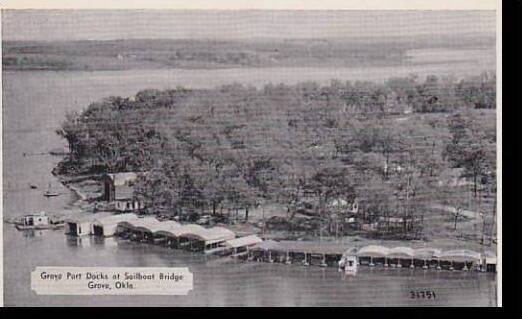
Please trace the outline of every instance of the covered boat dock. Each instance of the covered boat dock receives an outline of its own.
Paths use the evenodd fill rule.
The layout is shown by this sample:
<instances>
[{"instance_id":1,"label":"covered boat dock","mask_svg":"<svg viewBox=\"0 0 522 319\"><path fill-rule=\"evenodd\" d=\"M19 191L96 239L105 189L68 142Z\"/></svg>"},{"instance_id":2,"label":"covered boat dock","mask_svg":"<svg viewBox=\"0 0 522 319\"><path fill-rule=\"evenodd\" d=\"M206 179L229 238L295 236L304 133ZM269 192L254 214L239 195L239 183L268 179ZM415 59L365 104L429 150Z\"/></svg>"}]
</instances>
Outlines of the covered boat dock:
<instances>
[{"instance_id":1,"label":"covered boat dock","mask_svg":"<svg viewBox=\"0 0 522 319\"><path fill-rule=\"evenodd\" d=\"M406 267L410 268L460 270L478 270L482 267L493 272L496 264L496 256L492 253L484 258L479 252L464 249L443 251L437 248L427 247L415 249L409 247L401 246L390 248L379 245L368 245L360 248L344 246L334 242L279 241L269 240L258 243L249 250L249 260L272 262L285 262L289 264L297 261L309 266L319 259L319 266L341 265L344 259L356 260L358 264L373 267L379 265L385 267L399 268Z\"/></svg>"},{"instance_id":2,"label":"covered boat dock","mask_svg":"<svg viewBox=\"0 0 522 319\"><path fill-rule=\"evenodd\" d=\"M247 254L251 248L258 244L264 242L261 238L256 235L250 235L241 237L228 240L220 244L219 247L207 251L207 253L216 253L222 256L228 255L237 256L241 256Z\"/></svg>"},{"instance_id":3,"label":"covered boat dock","mask_svg":"<svg viewBox=\"0 0 522 319\"><path fill-rule=\"evenodd\" d=\"M101 212L93 214L81 215L75 217L66 218L64 222L65 226L65 234L71 236L78 236L78 237L90 235L91 233L91 227L93 220L98 219L102 219L113 215L112 213L106 212Z\"/></svg>"},{"instance_id":4,"label":"covered boat dock","mask_svg":"<svg viewBox=\"0 0 522 319\"><path fill-rule=\"evenodd\" d=\"M91 224L91 233L95 236L105 237L109 237L113 236L117 233L118 227L118 223L125 221L131 222L136 220L139 218L134 214L128 213L126 214L121 214L95 218Z\"/></svg>"},{"instance_id":5,"label":"covered boat dock","mask_svg":"<svg viewBox=\"0 0 522 319\"><path fill-rule=\"evenodd\" d=\"M346 245L333 242L293 241L277 241L267 240L256 245L250 250L249 259L272 262L284 262L288 264L299 262L305 265L317 264L320 266L326 266L337 265L343 254L349 247Z\"/></svg>"},{"instance_id":6,"label":"covered boat dock","mask_svg":"<svg viewBox=\"0 0 522 319\"><path fill-rule=\"evenodd\" d=\"M230 240L235 238L235 233L223 227L219 227L205 228L199 225L192 224L182 225L173 221L169 221L161 222L152 217L141 218L122 221L117 224L118 230L118 234L123 237L142 242L161 244L172 248L183 249L190 251L206 251L218 247L220 243Z\"/></svg>"}]
</instances>

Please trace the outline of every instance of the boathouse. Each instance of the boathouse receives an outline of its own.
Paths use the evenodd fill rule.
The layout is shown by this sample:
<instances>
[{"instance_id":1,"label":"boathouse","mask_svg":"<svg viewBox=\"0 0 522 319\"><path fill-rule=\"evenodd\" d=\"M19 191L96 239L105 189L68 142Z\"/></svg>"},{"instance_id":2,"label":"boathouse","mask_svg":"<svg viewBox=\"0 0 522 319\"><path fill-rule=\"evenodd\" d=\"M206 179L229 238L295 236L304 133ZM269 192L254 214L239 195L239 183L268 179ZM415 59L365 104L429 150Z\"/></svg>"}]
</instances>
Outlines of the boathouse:
<instances>
[{"instance_id":1,"label":"boathouse","mask_svg":"<svg viewBox=\"0 0 522 319\"><path fill-rule=\"evenodd\" d=\"M480 265L482 261L482 257L480 253L473 251L465 249L461 249L459 250L452 250L444 251L438 256L439 268L447 266L450 270L454 270L456 268L464 270L467 270Z\"/></svg>"},{"instance_id":2,"label":"boathouse","mask_svg":"<svg viewBox=\"0 0 522 319\"><path fill-rule=\"evenodd\" d=\"M136 241L153 243L154 239L154 232L161 229L162 223L155 218L156 217L148 216L147 217L139 218L135 220L124 221L117 224L117 233L123 233L130 236L129 238Z\"/></svg>"},{"instance_id":3,"label":"boathouse","mask_svg":"<svg viewBox=\"0 0 522 319\"><path fill-rule=\"evenodd\" d=\"M191 225L184 225L182 229L178 232L178 238L179 248L185 249L191 251L204 251L216 248L223 242L235 238L235 233L223 227L219 227L205 228L199 225L189 224Z\"/></svg>"},{"instance_id":4,"label":"boathouse","mask_svg":"<svg viewBox=\"0 0 522 319\"><path fill-rule=\"evenodd\" d=\"M176 222L168 220L169 221L162 222L162 226L161 229L157 229L154 233L154 242L157 244L163 245L170 248L178 248L179 241L179 237L183 232L183 228L184 226Z\"/></svg>"},{"instance_id":5,"label":"boathouse","mask_svg":"<svg viewBox=\"0 0 522 319\"><path fill-rule=\"evenodd\" d=\"M376 261L382 261L383 264L386 264L386 259L389 252L389 248L383 246L377 245L369 245L363 247L357 252L357 256L359 260L360 264L367 264L370 266L374 266Z\"/></svg>"},{"instance_id":6,"label":"boathouse","mask_svg":"<svg viewBox=\"0 0 522 319\"><path fill-rule=\"evenodd\" d=\"M438 266L438 259L441 253L441 250L439 249L428 247L423 248L415 249L414 254L414 262L421 263L421 264L417 266L422 266L423 269L428 269L429 267L433 267ZM432 263L437 262L435 265Z\"/></svg>"},{"instance_id":7,"label":"boathouse","mask_svg":"<svg viewBox=\"0 0 522 319\"><path fill-rule=\"evenodd\" d=\"M405 261L409 267L414 268L414 250L409 247L398 246L400 247L395 247L388 250L388 254L385 257L385 267L389 265L388 262L390 262L398 268L401 268L404 264Z\"/></svg>"},{"instance_id":8,"label":"boathouse","mask_svg":"<svg viewBox=\"0 0 522 319\"><path fill-rule=\"evenodd\" d=\"M131 213L124 214L120 214L108 216L100 218L96 218L92 221L91 226L91 232L94 236L107 237L113 236L117 233L118 223L125 221L129 222L130 221L137 220L138 218L135 214Z\"/></svg>"},{"instance_id":9,"label":"boathouse","mask_svg":"<svg viewBox=\"0 0 522 319\"><path fill-rule=\"evenodd\" d=\"M271 262L276 261L288 263L300 262L305 265L316 264L321 266L332 265L336 265L348 247L347 245L326 241L322 242L310 241L278 241L268 240L257 244L249 250L250 254L249 258Z\"/></svg>"},{"instance_id":10,"label":"boathouse","mask_svg":"<svg viewBox=\"0 0 522 319\"><path fill-rule=\"evenodd\" d=\"M203 251L215 248L219 246L219 244L231 239L235 239L235 233L223 227L219 227L205 228L196 224L182 225L173 221L160 222L155 217L145 217L136 219L121 221L116 224L117 232L120 236L143 242L163 244L173 248L185 249L191 251Z\"/></svg>"},{"instance_id":11,"label":"boathouse","mask_svg":"<svg viewBox=\"0 0 522 319\"><path fill-rule=\"evenodd\" d=\"M113 209L123 212L128 211L136 211L144 208L144 204L136 199L134 196L134 185L139 174L132 172L127 172L125 173L106 174L102 176L103 192L102 199L111 203Z\"/></svg>"},{"instance_id":12,"label":"boathouse","mask_svg":"<svg viewBox=\"0 0 522 319\"><path fill-rule=\"evenodd\" d=\"M71 217L65 220L65 234L72 236L83 236L91 234L91 227L92 221L96 218L104 218L112 215L112 213L106 212L101 212L94 214L82 214L75 217Z\"/></svg>"},{"instance_id":13,"label":"boathouse","mask_svg":"<svg viewBox=\"0 0 522 319\"><path fill-rule=\"evenodd\" d=\"M226 241L222 243L218 249L221 255L226 255L231 254L234 256L241 254L248 253L248 250L263 241L261 238L256 235L250 235L246 236L232 239ZM211 250L208 251L211 252Z\"/></svg>"}]
</instances>

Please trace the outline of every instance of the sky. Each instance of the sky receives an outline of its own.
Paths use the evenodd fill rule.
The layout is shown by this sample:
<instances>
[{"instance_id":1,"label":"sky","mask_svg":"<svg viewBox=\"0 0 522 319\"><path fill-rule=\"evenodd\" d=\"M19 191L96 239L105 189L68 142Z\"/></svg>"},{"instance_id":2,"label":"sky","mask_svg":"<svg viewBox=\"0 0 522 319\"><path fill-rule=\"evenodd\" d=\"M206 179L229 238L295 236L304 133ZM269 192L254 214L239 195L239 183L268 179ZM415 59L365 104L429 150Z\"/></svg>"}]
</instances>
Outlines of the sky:
<instances>
[{"instance_id":1,"label":"sky","mask_svg":"<svg viewBox=\"0 0 522 319\"><path fill-rule=\"evenodd\" d=\"M257 38L318 38L341 37L445 35L495 35L495 11L271 11L249 10L224 11L214 10L210 11L200 10L183 11L177 10L2 10L2 36L4 40L99 40L149 38L180 39L234 39Z\"/></svg>"}]
</instances>

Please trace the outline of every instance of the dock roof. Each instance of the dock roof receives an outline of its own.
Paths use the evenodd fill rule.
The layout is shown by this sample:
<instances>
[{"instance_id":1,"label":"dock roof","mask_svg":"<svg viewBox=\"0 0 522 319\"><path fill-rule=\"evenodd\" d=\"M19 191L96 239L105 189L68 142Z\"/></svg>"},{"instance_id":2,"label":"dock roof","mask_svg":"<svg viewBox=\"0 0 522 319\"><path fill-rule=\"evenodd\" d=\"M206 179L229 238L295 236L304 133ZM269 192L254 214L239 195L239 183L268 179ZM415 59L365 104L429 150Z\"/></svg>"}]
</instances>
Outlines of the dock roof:
<instances>
[{"instance_id":1,"label":"dock roof","mask_svg":"<svg viewBox=\"0 0 522 319\"><path fill-rule=\"evenodd\" d=\"M139 218L136 214L130 213L126 213L124 214L115 214L107 216L101 216L93 219L93 223L104 225L107 224L116 224L123 221L130 221L139 219Z\"/></svg>"},{"instance_id":2,"label":"dock roof","mask_svg":"<svg viewBox=\"0 0 522 319\"><path fill-rule=\"evenodd\" d=\"M229 240L225 242L225 246L227 247L234 248L247 246L251 246L259 243L262 242L262 239L256 235L250 235L248 236L242 237Z\"/></svg>"},{"instance_id":3,"label":"dock roof","mask_svg":"<svg viewBox=\"0 0 522 319\"><path fill-rule=\"evenodd\" d=\"M387 257L394 258L413 258L414 256L414 251L413 249L409 247L399 246L400 247L395 247L388 250L388 252Z\"/></svg>"},{"instance_id":4,"label":"dock roof","mask_svg":"<svg viewBox=\"0 0 522 319\"><path fill-rule=\"evenodd\" d=\"M437 257L441 254L441 250L439 249L428 247L424 248L414 249L414 257L417 258L424 259L439 258Z\"/></svg>"},{"instance_id":5,"label":"dock roof","mask_svg":"<svg viewBox=\"0 0 522 319\"><path fill-rule=\"evenodd\" d=\"M485 261L486 259L486 264L497 264L497 258L495 253L491 251L487 251L484 253Z\"/></svg>"},{"instance_id":6,"label":"dock roof","mask_svg":"<svg viewBox=\"0 0 522 319\"><path fill-rule=\"evenodd\" d=\"M342 244L341 243L324 241L325 242L307 241L277 241L267 240L269 241L264 241L256 245L253 249L269 251L267 250L275 251L288 252L286 251L297 252L323 254L337 254L341 255L349 248L348 245Z\"/></svg>"},{"instance_id":7,"label":"dock roof","mask_svg":"<svg viewBox=\"0 0 522 319\"><path fill-rule=\"evenodd\" d=\"M463 262L476 261L481 261L482 257L480 253L474 251L463 249L459 249L461 250L452 250L444 251L439 255L439 259L445 261Z\"/></svg>"},{"instance_id":8,"label":"dock roof","mask_svg":"<svg viewBox=\"0 0 522 319\"><path fill-rule=\"evenodd\" d=\"M214 227L206 229L205 229L204 233L202 237L203 237L207 244L229 240L231 240L235 238L235 233L230 230L223 227Z\"/></svg>"},{"instance_id":9,"label":"dock roof","mask_svg":"<svg viewBox=\"0 0 522 319\"><path fill-rule=\"evenodd\" d=\"M223 227L219 227L205 228L199 225L194 224L182 225L173 221L165 221L163 222L159 221L153 217L132 219L120 221L118 224L135 229L160 235L176 237L191 237L200 239L208 244L234 239L236 234L230 230Z\"/></svg>"},{"instance_id":10,"label":"dock roof","mask_svg":"<svg viewBox=\"0 0 522 319\"><path fill-rule=\"evenodd\" d=\"M357 253L358 257L377 257L375 258L383 257L387 257L387 256L389 252L389 248L383 246L377 245L369 245L361 248Z\"/></svg>"},{"instance_id":11,"label":"dock roof","mask_svg":"<svg viewBox=\"0 0 522 319\"><path fill-rule=\"evenodd\" d=\"M253 248L253 250L262 250L266 251L271 250L277 250L281 249L279 242L272 240L266 240L256 244Z\"/></svg>"},{"instance_id":12,"label":"dock roof","mask_svg":"<svg viewBox=\"0 0 522 319\"><path fill-rule=\"evenodd\" d=\"M65 219L66 224L67 223L78 223L76 224L90 223L94 221L96 219L100 219L108 217L113 215L113 213L109 212L99 212L97 213L87 213L77 214L76 216L72 216Z\"/></svg>"}]
</instances>

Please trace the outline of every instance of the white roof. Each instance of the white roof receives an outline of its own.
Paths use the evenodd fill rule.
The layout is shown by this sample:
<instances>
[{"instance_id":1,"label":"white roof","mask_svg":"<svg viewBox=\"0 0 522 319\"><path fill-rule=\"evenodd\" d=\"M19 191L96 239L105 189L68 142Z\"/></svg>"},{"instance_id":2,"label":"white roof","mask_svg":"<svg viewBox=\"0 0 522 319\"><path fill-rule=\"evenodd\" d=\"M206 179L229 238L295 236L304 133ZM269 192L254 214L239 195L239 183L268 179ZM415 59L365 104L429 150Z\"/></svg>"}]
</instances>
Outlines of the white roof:
<instances>
[{"instance_id":1,"label":"white roof","mask_svg":"<svg viewBox=\"0 0 522 319\"><path fill-rule=\"evenodd\" d=\"M180 234L183 234L183 230L184 226L176 222L168 220L170 221L164 221L161 229L155 231L156 234L160 234L164 235L169 236L179 237Z\"/></svg>"},{"instance_id":2,"label":"white roof","mask_svg":"<svg viewBox=\"0 0 522 319\"><path fill-rule=\"evenodd\" d=\"M486 251L484 254L486 262L486 264L497 264L497 258L495 253L491 251Z\"/></svg>"},{"instance_id":3,"label":"white roof","mask_svg":"<svg viewBox=\"0 0 522 319\"><path fill-rule=\"evenodd\" d=\"M96 219L100 219L108 217L113 215L113 213L107 212L97 212L99 213L82 214L78 214L80 215L74 217L70 217L66 219L65 220L66 223L75 223L79 224L84 223L90 223Z\"/></svg>"},{"instance_id":4,"label":"white roof","mask_svg":"<svg viewBox=\"0 0 522 319\"><path fill-rule=\"evenodd\" d=\"M206 229L205 228L204 237L207 242L208 241L230 240L235 238L235 233L230 230L223 227L214 227Z\"/></svg>"},{"instance_id":5,"label":"white roof","mask_svg":"<svg viewBox=\"0 0 522 319\"><path fill-rule=\"evenodd\" d=\"M261 250L276 250L281 249L281 245L276 241L272 240L265 240L255 245L254 249Z\"/></svg>"},{"instance_id":6,"label":"white roof","mask_svg":"<svg viewBox=\"0 0 522 319\"><path fill-rule=\"evenodd\" d=\"M234 239L229 240L224 243L228 247L234 248L238 247L249 246L257 244L263 241L262 240L262 239L256 235L251 235L247 236Z\"/></svg>"},{"instance_id":7,"label":"white roof","mask_svg":"<svg viewBox=\"0 0 522 319\"><path fill-rule=\"evenodd\" d=\"M383 246L375 245L368 245L370 246L365 246L360 249L357 254L358 256L369 257L385 257L387 256L389 252L389 248Z\"/></svg>"},{"instance_id":8,"label":"white roof","mask_svg":"<svg viewBox=\"0 0 522 319\"><path fill-rule=\"evenodd\" d=\"M459 249L461 250L453 250L443 251L439 256L440 260L451 261L463 262L466 261L480 261L481 259L481 254L474 251L463 249Z\"/></svg>"},{"instance_id":9,"label":"white roof","mask_svg":"<svg viewBox=\"0 0 522 319\"><path fill-rule=\"evenodd\" d=\"M171 235L175 237L186 236L199 238L204 241L209 242L213 242L229 240L235 238L235 233L223 227L215 227L207 229L199 225L191 224L185 226L173 221L160 222L155 217L135 218L130 218L118 221L118 224L121 223L135 229L140 229L149 232L166 235Z\"/></svg>"},{"instance_id":10,"label":"white roof","mask_svg":"<svg viewBox=\"0 0 522 319\"><path fill-rule=\"evenodd\" d=\"M400 247L396 247L389 249L387 256L392 258L394 257L398 258L405 257L410 257L410 258L414 256L414 251L412 248L408 247L398 246Z\"/></svg>"},{"instance_id":11,"label":"white roof","mask_svg":"<svg viewBox=\"0 0 522 319\"><path fill-rule=\"evenodd\" d=\"M416 249L414 252L414 256L417 258L436 258L441 254L441 250L439 249L427 247L428 248L424 248Z\"/></svg>"},{"instance_id":12,"label":"white roof","mask_svg":"<svg viewBox=\"0 0 522 319\"><path fill-rule=\"evenodd\" d=\"M147 217L143 218L138 218L140 219L130 221L130 222L135 228L139 228L146 231L150 232L154 232L161 229L162 227L162 222L158 221L156 218L152 217Z\"/></svg>"},{"instance_id":13,"label":"white roof","mask_svg":"<svg viewBox=\"0 0 522 319\"><path fill-rule=\"evenodd\" d=\"M93 221L93 223L103 225L109 225L116 224L120 222L126 221L131 222L129 221L137 220L138 218L135 214L131 213L127 213L125 214L119 214L102 217L96 218Z\"/></svg>"}]
</instances>

